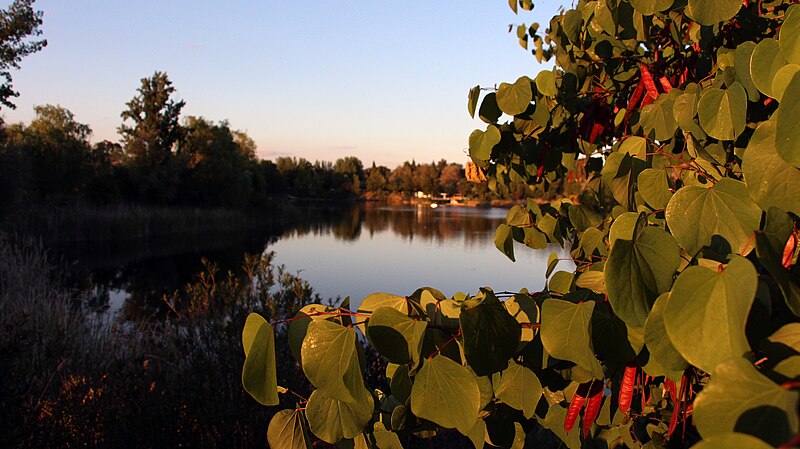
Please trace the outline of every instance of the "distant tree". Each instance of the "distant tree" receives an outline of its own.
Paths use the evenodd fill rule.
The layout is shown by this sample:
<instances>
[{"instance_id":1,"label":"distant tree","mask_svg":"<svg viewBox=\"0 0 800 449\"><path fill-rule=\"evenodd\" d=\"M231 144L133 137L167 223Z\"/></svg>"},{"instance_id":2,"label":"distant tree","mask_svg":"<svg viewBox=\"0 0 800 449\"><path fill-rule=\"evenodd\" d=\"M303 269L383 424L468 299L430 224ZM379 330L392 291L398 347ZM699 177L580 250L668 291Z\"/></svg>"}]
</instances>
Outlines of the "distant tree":
<instances>
[{"instance_id":1,"label":"distant tree","mask_svg":"<svg viewBox=\"0 0 800 449\"><path fill-rule=\"evenodd\" d=\"M33 181L35 188L42 197L54 195L73 195L83 192L84 188L91 178L91 146L89 141L92 131L88 125L77 122L72 112L60 106L45 105L34 107L35 116L28 126L16 125L7 127L7 144L23 152L30 158L33 171Z\"/></svg>"},{"instance_id":2,"label":"distant tree","mask_svg":"<svg viewBox=\"0 0 800 449\"><path fill-rule=\"evenodd\" d=\"M122 136L126 152L133 163L146 166L152 166L161 165L172 156L173 147L181 137L182 131L179 121L181 110L185 105L185 101L177 101L171 98L175 90L166 73L156 71L152 77L141 79L141 85L138 90L138 94L127 104L127 109L120 114L124 122L117 130ZM125 125L126 121L131 121L132 125Z\"/></svg>"},{"instance_id":3,"label":"distant tree","mask_svg":"<svg viewBox=\"0 0 800 449\"><path fill-rule=\"evenodd\" d=\"M406 161L404 164L395 168L390 175L390 183L393 191L410 193L414 191L414 182L413 178L414 174L414 168L415 164L413 165Z\"/></svg>"},{"instance_id":4,"label":"distant tree","mask_svg":"<svg viewBox=\"0 0 800 449\"><path fill-rule=\"evenodd\" d=\"M376 166L373 162L373 166L365 171L366 183L366 190L370 192L381 193L385 193L389 188L389 179L391 172L389 169L383 166Z\"/></svg>"},{"instance_id":5,"label":"distant tree","mask_svg":"<svg viewBox=\"0 0 800 449\"><path fill-rule=\"evenodd\" d=\"M238 147L241 155L248 160L253 161L257 161L257 156L256 152L257 148L255 142L246 132L238 130L234 130L232 133L234 141Z\"/></svg>"},{"instance_id":6,"label":"distant tree","mask_svg":"<svg viewBox=\"0 0 800 449\"><path fill-rule=\"evenodd\" d=\"M43 39L39 40L29 40L29 38L41 35L42 11L34 11L32 5L35 0L15 0L5 9L0 11L0 75L4 80L0 86L0 104L14 110L15 106L10 99L19 95L13 88L10 70L19 68L19 64L25 56L39 51L47 45L47 41Z\"/></svg>"},{"instance_id":7,"label":"distant tree","mask_svg":"<svg viewBox=\"0 0 800 449\"><path fill-rule=\"evenodd\" d=\"M364 175L363 165L360 159L354 156L348 156L348 157L337 159L333 167L334 171L352 178L355 174L360 180Z\"/></svg>"},{"instance_id":8,"label":"distant tree","mask_svg":"<svg viewBox=\"0 0 800 449\"><path fill-rule=\"evenodd\" d=\"M252 191L252 183L248 150L243 150L237 142L236 137L225 121L216 125L202 117L188 117L185 122L183 136L178 146L178 152L188 164L188 180L183 192L182 200L202 205L227 206L243 206L249 202ZM249 137L242 133L238 138L246 144Z\"/></svg>"},{"instance_id":9,"label":"distant tree","mask_svg":"<svg viewBox=\"0 0 800 449\"><path fill-rule=\"evenodd\" d=\"M442 168L438 181L440 190L449 195L455 194L458 190L458 184L461 179L464 179L464 169L458 164L452 163Z\"/></svg>"},{"instance_id":10,"label":"distant tree","mask_svg":"<svg viewBox=\"0 0 800 449\"><path fill-rule=\"evenodd\" d=\"M414 189L429 194L433 194L437 193L438 179L438 173L435 164L420 164L415 168L413 175L413 181Z\"/></svg>"}]
</instances>

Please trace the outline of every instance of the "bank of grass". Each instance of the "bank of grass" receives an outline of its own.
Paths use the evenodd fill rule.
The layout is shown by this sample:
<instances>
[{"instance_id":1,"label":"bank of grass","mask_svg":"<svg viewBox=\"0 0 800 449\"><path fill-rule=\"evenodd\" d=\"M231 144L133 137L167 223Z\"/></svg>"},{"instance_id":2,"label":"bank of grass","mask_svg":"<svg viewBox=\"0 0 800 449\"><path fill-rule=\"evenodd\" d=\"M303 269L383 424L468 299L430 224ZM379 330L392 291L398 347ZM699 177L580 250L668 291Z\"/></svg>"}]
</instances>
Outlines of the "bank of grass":
<instances>
[{"instance_id":1,"label":"bank of grass","mask_svg":"<svg viewBox=\"0 0 800 449\"><path fill-rule=\"evenodd\" d=\"M240 334L247 314L255 310L271 320L289 316L307 302L319 301L307 283L271 263L271 255L247 257L242 276L218 272L212 263L188 286L169 300L175 312L168 320L141 322L99 322L83 309L81 292L65 289L60 264L52 260L41 244L26 239L12 243L0 236L0 358L3 362L3 377L0 387L0 436L3 447L38 448L106 447L123 448L158 447L264 447L266 424L275 410L258 405L241 388L241 368L244 359ZM288 349L285 333L277 333L279 382L297 392L308 394L308 387ZM284 407L295 407L292 398L285 398Z\"/></svg>"}]
</instances>

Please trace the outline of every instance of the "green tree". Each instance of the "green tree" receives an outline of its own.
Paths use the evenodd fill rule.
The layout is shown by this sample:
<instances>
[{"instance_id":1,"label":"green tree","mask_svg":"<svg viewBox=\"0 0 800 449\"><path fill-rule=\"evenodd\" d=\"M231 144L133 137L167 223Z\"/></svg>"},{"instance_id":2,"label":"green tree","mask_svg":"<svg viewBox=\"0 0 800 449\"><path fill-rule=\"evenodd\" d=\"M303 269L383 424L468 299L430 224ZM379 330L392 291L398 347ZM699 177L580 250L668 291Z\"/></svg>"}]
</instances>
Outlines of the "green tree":
<instances>
[{"instance_id":1,"label":"green tree","mask_svg":"<svg viewBox=\"0 0 800 449\"><path fill-rule=\"evenodd\" d=\"M205 206L243 206L249 203L253 192L251 155L255 151L250 147L252 140L244 133L231 131L227 123L223 122L216 125L201 117L190 116L185 119L183 136L178 146L178 153L188 164L187 180L183 187L181 200ZM239 142L248 146L243 149Z\"/></svg>"},{"instance_id":2,"label":"green tree","mask_svg":"<svg viewBox=\"0 0 800 449\"><path fill-rule=\"evenodd\" d=\"M453 428L476 446L524 447L529 445L648 448L795 447L800 439L800 269L797 264L800 202L800 132L794 122L800 103L800 6L793 2L581 0L552 19L542 36L538 24L517 26L516 38L540 60L553 59L554 68L486 89L472 88L467 107L485 123L469 136L470 158L487 173L489 189L516 194L519 185L546 190L584 167L588 180L575 200L561 198L540 204L534 201L512 207L495 232L494 243L512 261L522 245L539 250L556 243L570 252L565 265L558 253L551 253L543 276L548 281L543 292L496 293L486 287L474 296L460 293L448 298L433 288L422 288L405 297L379 293L366 297L354 313L347 307L306 306L289 322L289 344L315 390L309 399L274 416L267 433L271 448L306 447L311 439L362 447L395 448L412 439ZM272 324L262 321L244 331L246 360L243 372L245 388L263 404L276 405ZM356 328L388 362L389 391L376 391L363 382ZM530 0L511 0L513 11L533 9Z\"/></svg>"},{"instance_id":3,"label":"green tree","mask_svg":"<svg viewBox=\"0 0 800 449\"><path fill-rule=\"evenodd\" d=\"M184 100L177 101L171 97L176 92L166 73L156 71L152 77L141 79L141 85L136 96L126 104L128 108L120 114L124 122L131 121L131 126L124 123L117 129L122 137L126 152L134 164L151 167L161 165L172 157L174 147L181 137L182 129L179 122L181 110L185 105Z\"/></svg>"},{"instance_id":4,"label":"green tree","mask_svg":"<svg viewBox=\"0 0 800 449\"><path fill-rule=\"evenodd\" d=\"M4 80L0 87L0 104L12 109L16 107L10 99L19 95L13 88L11 70L20 68L19 64L24 57L39 51L47 45L47 41L43 39L38 40L30 38L40 37L43 13L33 9L34 0L15 0L5 9L0 10L0 75Z\"/></svg>"},{"instance_id":5,"label":"green tree","mask_svg":"<svg viewBox=\"0 0 800 449\"><path fill-rule=\"evenodd\" d=\"M60 106L48 105L34 106L35 116L28 126L21 125L9 126L7 130L7 146L21 152L30 159L34 188L42 198L56 195L71 195L82 194L92 177L92 154L90 140L92 131L88 125L77 122L72 112Z\"/></svg>"}]
</instances>

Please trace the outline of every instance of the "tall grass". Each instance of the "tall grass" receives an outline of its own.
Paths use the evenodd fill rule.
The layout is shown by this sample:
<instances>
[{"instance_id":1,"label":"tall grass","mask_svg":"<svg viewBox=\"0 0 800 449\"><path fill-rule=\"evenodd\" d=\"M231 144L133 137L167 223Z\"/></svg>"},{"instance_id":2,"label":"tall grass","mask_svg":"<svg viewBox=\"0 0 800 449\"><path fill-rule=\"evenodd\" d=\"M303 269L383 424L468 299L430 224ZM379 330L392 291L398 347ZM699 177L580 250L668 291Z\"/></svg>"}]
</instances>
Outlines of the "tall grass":
<instances>
[{"instance_id":1,"label":"tall grass","mask_svg":"<svg viewBox=\"0 0 800 449\"><path fill-rule=\"evenodd\" d=\"M255 310L272 320L290 315L310 301L320 302L307 283L271 263L271 254L248 256L242 274L220 273L212 263L181 291L167 299L174 311L168 320L133 323L97 322L83 312L81 292L66 290L57 261L52 261L41 244L29 240L12 243L0 236L0 360L4 360L0 392L0 446L17 447L87 448L98 447L130 448L149 447L264 447L266 425L273 410L262 407L243 392L240 375L244 358L240 337L246 315ZM303 394L309 388L288 350L285 334L277 334L278 366L281 384ZM294 403L288 398L284 406L291 407Z\"/></svg>"},{"instance_id":2,"label":"tall grass","mask_svg":"<svg viewBox=\"0 0 800 449\"><path fill-rule=\"evenodd\" d=\"M83 203L68 203L70 204L35 205L17 211L7 216L3 227L8 231L40 236L46 243L53 242L106 241L145 240L180 235L180 236L215 233L222 231L233 231L252 228L259 222L255 217L239 210L177 207L122 205L104 206L95 206Z\"/></svg>"}]
</instances>

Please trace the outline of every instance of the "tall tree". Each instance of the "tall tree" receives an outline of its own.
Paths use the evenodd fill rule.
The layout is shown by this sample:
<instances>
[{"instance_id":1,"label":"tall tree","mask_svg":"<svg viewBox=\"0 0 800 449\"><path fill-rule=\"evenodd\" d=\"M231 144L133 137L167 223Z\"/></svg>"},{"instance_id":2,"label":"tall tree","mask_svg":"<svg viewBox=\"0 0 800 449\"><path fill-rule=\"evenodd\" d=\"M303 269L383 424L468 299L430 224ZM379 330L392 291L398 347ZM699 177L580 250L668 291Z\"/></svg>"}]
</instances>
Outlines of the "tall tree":
<instances>
[{"instance_id":1,"label":"tall tree","mask_svg":"<svg viewBox=\"0 0 800 449\"><path fill-rule=\"evenodd\" d=\"M161 165L172 156L173 145L181 138L182 129L179 123L180 112L185 105L183 100L177 101L172 98L175 90L166 73L156 71L152 77L141 79L141 85L138 90L138 94L127 104L127 109L121 113L122 120L133 122L130 126L123 123L117 130L122 136L125 148L132 162L139 165L152 166Z\"/></svg>"},{"instance_id":2,"label":"tall tree","mask_svg":"<svg viewBox=\"0 0 800 449\"><path fill-rule=\"evenodd\" d=\"M0 11L0 75L4 80L0 86L0 104L14 110L15 106L10 99L19 95L13 88L12 84L11 69L19 69L19 64L25 56L39 51L47 45L47 41L43 39L38 40L29 38L40 36L43 12L35 11L32 6L34 0L15 0L5 9Z\"/></svg>"}]
</instances>

